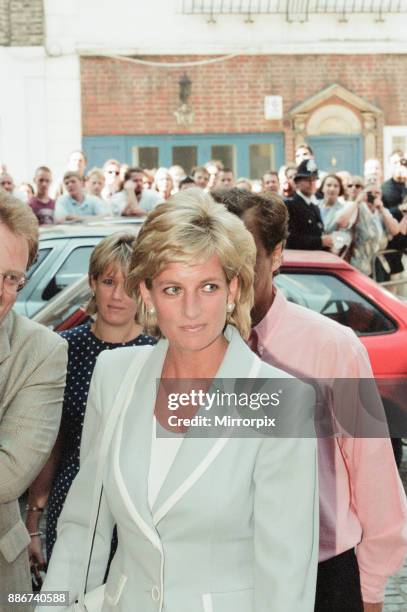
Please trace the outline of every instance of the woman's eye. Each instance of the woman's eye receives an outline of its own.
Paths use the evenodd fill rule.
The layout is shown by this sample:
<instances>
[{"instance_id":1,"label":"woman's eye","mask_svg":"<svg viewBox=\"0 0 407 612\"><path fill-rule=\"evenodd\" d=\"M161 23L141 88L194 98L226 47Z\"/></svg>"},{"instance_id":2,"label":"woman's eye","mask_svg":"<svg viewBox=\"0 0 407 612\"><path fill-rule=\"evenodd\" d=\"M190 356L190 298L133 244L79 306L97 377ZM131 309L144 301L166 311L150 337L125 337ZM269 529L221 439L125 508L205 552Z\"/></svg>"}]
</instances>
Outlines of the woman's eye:
<instances>
[{"instance_id":1,"label":"woman's eye","mask_svg":"<svg viewBox=\"0 0 407 612\"><path fill-rule=\"evenodd\" d=\"M179 291L180 293L180 289L179 287L171 286L173 287L168 287L164 289L164 293L165 293L168 295L178 295Z\"/></svg>"},{"instance_id":2,"label":"woman's eye","mask_svg":"<svg viewBox=\"0 0 407 612\"><path fill-rule=\"evenodd\" d=\"M210 293L215 291L218 289L218 285L217 285L214 283L207 283L207 284L203 286L203 291L206 292Z\"/></svg>"},{"instance_id":3,"label":"woman's eye","mask_svg":"<svg viewBox=\"0 0 407 612\"><path fill-rule=\"evenodd\" d=\"M113 279L109 278L106 278L102 280L102 282L104 285L111 286L113 285Z\"/></svg>"}]
</instances>

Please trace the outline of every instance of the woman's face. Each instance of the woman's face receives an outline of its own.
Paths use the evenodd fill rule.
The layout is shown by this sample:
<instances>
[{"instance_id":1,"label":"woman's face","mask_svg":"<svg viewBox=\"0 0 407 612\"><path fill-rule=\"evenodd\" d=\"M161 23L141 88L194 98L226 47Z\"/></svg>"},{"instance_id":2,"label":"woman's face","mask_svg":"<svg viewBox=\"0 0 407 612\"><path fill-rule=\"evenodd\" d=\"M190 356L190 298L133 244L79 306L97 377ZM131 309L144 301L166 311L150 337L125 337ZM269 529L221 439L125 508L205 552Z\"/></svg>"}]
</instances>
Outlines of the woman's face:
<instances>
[{"instance_id":1,"label":"woman's face","mask_svg":"<svg viewBox=\"0 0 407 612\"><path fill-rule=\"evenodd\" d=\"M156 174L155 179L158 191L161 193L169 193L172 187L172 180L170 174L166 172L161 172Z\"/></svg>"},{"instance_id":2,"label":"woman's face","mask_svg":"<svg viewBox=\"0 0 407 612\"><path fill-rule=\"evenodd\" d=\"M237 277L233 278L229 285L218 256L214 255L204 263L197 264L171 263L153 280L151 289L147 289L145 282L141 283L140 288L142 296L147 308L155 307L158 324L163 335L168 339L170 346L179 350L193 352L205 349L221 338L226 319L226 304L235 302L238 286Z\"/></svg>"},{"instance_id":3,"label":"woman's face","mask_svg":"<svg viewBox=\"0 0 407 612\"><path fill-rule=\"evenodd\" d=\"M125 326L135 319L137 310L136 301L128 296L124 289L125 276L120 268L112 266L108 268L96 279L91 279L91 287L94 293L97 307L97 315L98 319L109 325L116 326Z\"/></svg>"},{"instance_id":4,"label":"woman's face","mask_svg":"<svg viewBox=\"0 0 407 612\"><path fill-rule=\"evenodd\" d=\"M325 180L322 191L324 196L324 199L326 203L334 204L337 200L339 196L340 190L340 185L337 179L329 177Z\"/></svg>"},{"instance_id":5,"label":"woman's face","mask_svg":"<svg viewBox=\"0 0 407 612\"><path fill-rule=\"evenodd\" d=\"M363 184L360 179L356 177L353 177L348 185L348 191L350 200L355 201L363 189Z\"/></svg>"}]
</instances>

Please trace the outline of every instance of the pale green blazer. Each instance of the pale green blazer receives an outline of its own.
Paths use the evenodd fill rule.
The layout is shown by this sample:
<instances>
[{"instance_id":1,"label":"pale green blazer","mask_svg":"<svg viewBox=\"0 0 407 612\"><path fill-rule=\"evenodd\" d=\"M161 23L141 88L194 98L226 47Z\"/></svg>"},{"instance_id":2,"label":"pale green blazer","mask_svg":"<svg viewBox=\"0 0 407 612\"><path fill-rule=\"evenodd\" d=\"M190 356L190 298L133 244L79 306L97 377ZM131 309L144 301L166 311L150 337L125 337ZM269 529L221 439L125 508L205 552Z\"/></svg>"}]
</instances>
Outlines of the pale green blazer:
<instances>
[{"instance_id":1,"label":"pale green blazer","mask_svg":"<svg viewBox=\"0 0 407 612\"><path fill-rule=\"evenodd\" d=\"M21 605L12 607L7 601L7 593L24 592L31 589L31 581L27 549L30 537L20 515L18 499L26 490L41 470L51 451L58 433L65 385L67 357L67 343L61 337L42 326L11 311L0 324L0 596L0 612L9 612L14 609L23 612L32 607Z\"/></svg>"},{"instance_id":2,"label":"pale green blazer","mask_svg":"<svg viewBox=\"0 0 407 612\"><path fill-rule=\"evenodd\" d=\"M164 339L154 347L135 347L103 352L98 359L91 385L81 449L81 467L68 495L58 526L58 536L43 590L68 590L72 601L78 594L100 436L106 416L113 403L130 360L137 358L139 351L149 351L128 409L119 418L110 448L104 479L104 491L89 579L89 589L102 583L110 548L113 526L117 525L119 545L108 575L103 611L152 612L313 612L318 554L318 519L317 452L315 439L269 438L238 439L224 438L185 438L161 488L152 511L148 506L147 490L156 384L160 376L168 345ZM225 333L230 342L216 378L247 378L257 357L247 347L236 330L229 326ZM288 377L285 373L262 362L258 378ZM303 397L302 413L312 416L313 393L310 389Z\"/></svg>"}]
</instances>

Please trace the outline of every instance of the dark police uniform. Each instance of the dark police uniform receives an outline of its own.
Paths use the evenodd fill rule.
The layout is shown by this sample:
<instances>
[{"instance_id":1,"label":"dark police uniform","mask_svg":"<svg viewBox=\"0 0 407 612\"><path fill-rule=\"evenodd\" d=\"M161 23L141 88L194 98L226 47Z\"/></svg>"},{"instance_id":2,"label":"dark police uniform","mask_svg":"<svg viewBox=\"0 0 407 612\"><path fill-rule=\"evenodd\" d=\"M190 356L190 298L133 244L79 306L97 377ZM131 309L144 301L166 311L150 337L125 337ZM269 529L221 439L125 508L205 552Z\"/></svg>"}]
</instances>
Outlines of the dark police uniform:
<instances>
[{"instance_id":1,"label":"dark police uniform","mask_svg":"<svg viewBox=\"0 0 407 612\"><path fill-rule=\"evenodd\" d=\"M292 198L286 200L286 204L289 212L289 236L287 242L287 248L295 249L321 250L325 248L322 245L323 225L320 213L319 207L312 203L306 201L305 197L296 192ZM302 178L311 179L318 179L318 169L313 159L308 159L301 162L298 167L294 180Z\"/></svg>"},{"instance_id":2,"label":"dark police uniform","mask_svg":"<svg viewBox=\"0 0 407 612\"><path fill-rule=\"evenodd\" d=\"M312 203L309 204L296 192L292 198L285 201L289 212L289 236L287 242L287 248L293 249L323 250L322 241L323 225L318 206Z\"/></svg>"}]
</instances>

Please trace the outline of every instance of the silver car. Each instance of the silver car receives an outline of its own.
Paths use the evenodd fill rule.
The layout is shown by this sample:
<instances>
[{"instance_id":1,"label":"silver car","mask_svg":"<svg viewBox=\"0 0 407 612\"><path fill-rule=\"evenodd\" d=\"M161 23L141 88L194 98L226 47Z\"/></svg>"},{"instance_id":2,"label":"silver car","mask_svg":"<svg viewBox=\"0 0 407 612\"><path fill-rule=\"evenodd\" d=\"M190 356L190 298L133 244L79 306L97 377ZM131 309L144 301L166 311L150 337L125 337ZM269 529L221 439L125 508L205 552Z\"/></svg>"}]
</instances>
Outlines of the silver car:
<instances>
[{"instance_id":1,"label":"silver car","mask_svg":"<svg viewBox=\"0 0 407 612\"><path fill-rule=\"evenodd\" d=\"M35 262L28 271L28 282L18 295L14 309L21 314L32 317L45 306L47 302L61 291L82 277L87 273L90 256L96 244L104 237L115 232L122 231L131 232L137 234L143 222L136 218L124 219L90 222L78 224L68 224L44 227L40 229L40 242L38 256Z\"/></svg>"}]
</instances>

